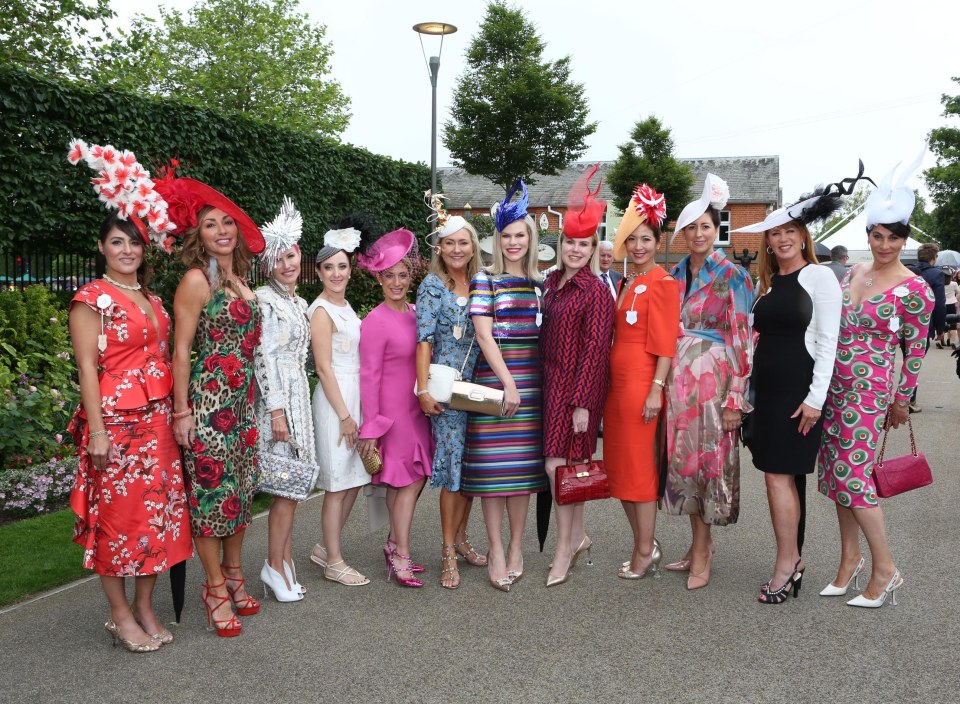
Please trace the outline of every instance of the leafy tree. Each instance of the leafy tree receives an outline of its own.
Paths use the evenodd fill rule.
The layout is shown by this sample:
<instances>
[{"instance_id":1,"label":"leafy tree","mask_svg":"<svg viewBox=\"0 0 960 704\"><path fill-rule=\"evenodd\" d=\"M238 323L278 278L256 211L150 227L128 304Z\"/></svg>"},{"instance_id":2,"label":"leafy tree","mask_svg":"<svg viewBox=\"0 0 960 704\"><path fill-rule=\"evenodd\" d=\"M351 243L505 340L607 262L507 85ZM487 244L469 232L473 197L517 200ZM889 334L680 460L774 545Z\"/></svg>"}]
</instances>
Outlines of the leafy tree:
<instances>
[{"instance_id":1,"label":"leafy tree","mask_svg":"<svg viewBox=\"0 0 960 704\"><path fill-rule=\"evenodd\" d=\"M63 76L78 78L89 78L93 60L94 46L110 36L105 22L115 16L107 0L6 0L0 0L0 62L15 65L48 77ZM101 34L91 33L89 23L99 24Z\"/></svg>"},{"instance_id":2,"label":"leafy tree","mask_svg":"<svg viewBox=\"0 0 960 704\"><path fill-rule=\"evenodd\" d=\"M486 15L478 35L474 37L466 53L467 67L458 80L459 87L451 112L451 119L444 123L443 142L450 152L453 163L472 174L485 177L506 190L520 177L533 184L535 174L555 175L586 151L585 139L596 130L597 123L587 121L588 113L583 84L572 81L569 55L555 61L543 60L545 44L524 12L498 1L488 4Z\"/></svg>"},{"instance_id":3,"label":"leafy tree","mask_svg":"<svg viewBox=\"0 0 960 704\"><path fill-rule=\"evenodd\" d=\"M652 116L635 124L630 136L630 141L619 146L620 155L611 167L607 176L607 184L615 196L614 204L622 210L626 210L636 185L646 183L666 196L667 210L667 221L675 220L684 206L690 199L690 190L696 180L688 165L679 161L673 156L674 144L670 129L665 127L658 118Z\"/></svg>"},{"instance_id":4,"label":"leafy tree","mask_svg":"<svg viewBox=\"0 0 960 704\"><path fill-rule=\"evenodd\" d=\"M349 99L336 81L328 77L333 50L325 38L326 26L311 23L307 15L296 13L297 0L202 0L184 17L179 11L160 8L161 22L141 15L134 19L130 28L101 52L99 80L121 88L176 98L197 106L244 113L266 123L333 136L343 131L349 122Z\"/></svg>"},{"instance_id":5,"label":"leafy tree","mask_svg":"<svg viewBox=\"0 0 960 704\"><path fill-rule=\"evenodd\" d=\"M933 129L930 134L930 148L937 156L937 164L925 172L926 181L935 208L932 214L932 233L944 248L960 249L960 128L943 126ZM943 118L960 117L960 96L951 96L944 94L940 100L944 107ZM952 77L953 81L960 84L960 77Z\"/></svg>"}]
</instances>

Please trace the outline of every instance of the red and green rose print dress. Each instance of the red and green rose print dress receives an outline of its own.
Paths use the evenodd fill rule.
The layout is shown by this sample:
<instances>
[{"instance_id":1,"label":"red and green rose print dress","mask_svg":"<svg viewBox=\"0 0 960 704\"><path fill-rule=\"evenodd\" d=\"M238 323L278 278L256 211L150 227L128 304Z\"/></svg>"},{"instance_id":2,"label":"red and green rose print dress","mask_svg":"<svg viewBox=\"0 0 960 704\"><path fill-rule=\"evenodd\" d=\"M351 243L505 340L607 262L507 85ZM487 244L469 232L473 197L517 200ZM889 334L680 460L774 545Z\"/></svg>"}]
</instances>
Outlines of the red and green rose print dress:
<instances>
[{"instance_id":1,"label":"red and green rose print dress","mask_svg":"<svg viewBox=\"0 0 960 704\"><path fill-rule=\"evenodd\" d=\"M254 392L253 381L254 375L253 352L260 339L260 315L253 301L230 297L222 289L212 292L212 298L200 315L196 335L198 355L191 371L190 391L196 428L196 438L190 451L185 452L185 464L191 485L189 503L193 535L199 537L227 537L246 527L251 519L251 506L257 483L256 441L257 433L253 406Z\"/></svg>"}]
</instances>

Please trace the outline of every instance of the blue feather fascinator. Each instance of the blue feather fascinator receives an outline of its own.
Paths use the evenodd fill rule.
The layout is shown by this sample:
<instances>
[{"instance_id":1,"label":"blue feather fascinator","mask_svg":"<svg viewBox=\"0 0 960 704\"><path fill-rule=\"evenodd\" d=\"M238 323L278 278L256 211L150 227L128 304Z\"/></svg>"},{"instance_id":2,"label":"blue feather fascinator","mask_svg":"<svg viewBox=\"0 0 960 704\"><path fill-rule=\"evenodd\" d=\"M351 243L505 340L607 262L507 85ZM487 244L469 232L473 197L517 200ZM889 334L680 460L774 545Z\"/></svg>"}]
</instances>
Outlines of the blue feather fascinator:
<instances>
[{"instance_id":1,"label":"blue feather fascinator","mask_svg":"<svg viewBox=\"0 0 960 704\"><path fill-rule=\"evenodd\" d=\"M522 178L517 180L506 196L497 206L494 213L495 227L498 232L502 232L505 227L516 221L524 219L528 214L527 210L528 206L528 192ZM510 202L519 189L521 192L521 197L515 202Z\"/></svg>"}]
</instances>

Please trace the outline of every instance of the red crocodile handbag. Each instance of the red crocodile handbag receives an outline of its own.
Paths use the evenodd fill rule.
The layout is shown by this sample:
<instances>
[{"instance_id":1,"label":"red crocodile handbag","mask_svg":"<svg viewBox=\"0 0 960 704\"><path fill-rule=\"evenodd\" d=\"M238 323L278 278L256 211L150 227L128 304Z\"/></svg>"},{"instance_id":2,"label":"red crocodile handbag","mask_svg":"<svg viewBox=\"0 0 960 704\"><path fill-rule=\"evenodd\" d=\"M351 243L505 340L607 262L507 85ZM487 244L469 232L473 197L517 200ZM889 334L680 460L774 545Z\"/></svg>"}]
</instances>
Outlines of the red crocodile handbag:
<instances>
[{"instance_id":1,"label":"red crocodile handbag","mask_svg":"<svg viewBox=\"0 0 960 704\"><path fill-rule=\"evenodd\" d=\"M555 478L555 495L558 506L600 499L610 498L611 494L608 480L602 461L584 461L576 463L572 462L568 459L567 464L557 467Z\"/></svg>"}]
</instances>

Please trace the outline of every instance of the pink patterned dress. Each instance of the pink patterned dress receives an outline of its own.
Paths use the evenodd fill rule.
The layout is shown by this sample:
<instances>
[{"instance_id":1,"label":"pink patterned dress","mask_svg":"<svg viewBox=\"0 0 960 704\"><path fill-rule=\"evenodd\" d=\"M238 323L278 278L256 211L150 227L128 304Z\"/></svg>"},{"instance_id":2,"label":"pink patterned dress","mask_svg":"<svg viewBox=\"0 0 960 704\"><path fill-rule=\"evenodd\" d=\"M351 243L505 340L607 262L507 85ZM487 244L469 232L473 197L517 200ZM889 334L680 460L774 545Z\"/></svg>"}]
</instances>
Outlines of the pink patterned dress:
<instances>
[{"instance_id":1,"label":"pink patterned dress","mask_svg":"<svg viewBox=\"0 0 960 704\"><path fill-rule=\"evenodd\" d=\"M688 282L688 256L669 272L680 283L682 336L679 340L667 389L667 437L669 462L662 506L670 515L699 514L707 524L720 525L736 523L739 513L739 449L737 432L723 432L721 412L724 408L742 411L752 410L744 397L750 371L751 333L748 317L753 298L752 282L746 271L727 260L722 252L715 251L709 255L695 278Z\"/></svg>"},{"instance_id":2,"label":"pink patterned dress","mask_svg":"<svg viewBox=\"0 0 960 704\"><path fill-rule=\"evenodd\" d=\"M818 457L818 485L820 492L842 506L850 508L872 508L878 505L875 484L872 475L877 442L882 431L894 388L894 369L896 350L902 337L906 350L895 400L910 400L926 351L926 337L934 302L934 294L922 277L917 276L864 300L857 306L852 305L848 274L842 283L843 305L836 362L825 405L823 438Z\"/></svg>"}]
</instances>

